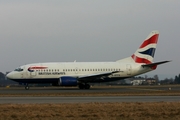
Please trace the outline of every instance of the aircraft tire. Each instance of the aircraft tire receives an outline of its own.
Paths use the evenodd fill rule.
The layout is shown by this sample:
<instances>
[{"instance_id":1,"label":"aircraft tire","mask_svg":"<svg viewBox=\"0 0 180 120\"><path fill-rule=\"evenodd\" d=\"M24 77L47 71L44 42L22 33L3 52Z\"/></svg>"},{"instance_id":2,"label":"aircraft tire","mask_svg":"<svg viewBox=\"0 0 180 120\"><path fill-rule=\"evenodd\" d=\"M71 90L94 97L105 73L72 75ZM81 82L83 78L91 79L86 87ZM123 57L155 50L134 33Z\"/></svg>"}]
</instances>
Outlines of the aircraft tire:
<instances>
[{"instance_id":1,"label":"aircraft tire","mask_svg":"<svg viewBox=\"0 0 180 120\"><path fill-rule=\"evenodd\" d=\"M79 89L84 89L85 87L85 85L81 84L79 84Z\"/></svg>"},{"instance_id":2,"label":"aircraft tire","mask_svg":"<svg viewBox=\"0 0 180 120\"><path fill-rule=\"evenodd\" d=\"M25 89L28 90L29 90L29 86L25 86Z\"/></svg>"},{"instance_id":3,"label":"aircraft tire","mask_svg":"<svg viewBox=\"0 0 180 120\"><path fill-rule=\"evenodd\" d=\"M85 89L90 89L90 85L89 84L85 84Z\"/></svg>"}]
</instances>

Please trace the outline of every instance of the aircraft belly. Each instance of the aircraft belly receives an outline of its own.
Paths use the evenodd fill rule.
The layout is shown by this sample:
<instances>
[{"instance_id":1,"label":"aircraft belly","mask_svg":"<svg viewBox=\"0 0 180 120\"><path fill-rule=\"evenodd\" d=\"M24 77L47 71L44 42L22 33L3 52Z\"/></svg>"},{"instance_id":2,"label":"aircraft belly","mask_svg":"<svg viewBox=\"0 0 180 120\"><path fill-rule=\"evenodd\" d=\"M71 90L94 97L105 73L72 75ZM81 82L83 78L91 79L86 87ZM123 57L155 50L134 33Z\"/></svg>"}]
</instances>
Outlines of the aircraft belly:
<instances>
[{"instance_id":1,"label":"aircraft belly","mask_svg":"<svg viewBox=\"0 0 180 120\"><path fill-rule=\"evenodd\" d=\"M58 81L59 80L55 78L51 78L47 79L48 78L44 79L13 79L13 81L14 81L22 83L57 83Z\"/></svg>"}]
</instances>

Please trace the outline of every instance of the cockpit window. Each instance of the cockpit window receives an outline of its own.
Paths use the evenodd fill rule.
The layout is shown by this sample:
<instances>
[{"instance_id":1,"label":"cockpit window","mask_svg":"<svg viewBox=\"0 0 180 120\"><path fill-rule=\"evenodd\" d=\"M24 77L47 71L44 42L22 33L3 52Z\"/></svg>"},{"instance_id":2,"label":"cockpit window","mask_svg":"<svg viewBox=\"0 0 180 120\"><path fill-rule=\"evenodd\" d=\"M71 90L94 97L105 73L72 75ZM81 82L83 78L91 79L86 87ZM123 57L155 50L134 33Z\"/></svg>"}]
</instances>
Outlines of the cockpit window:
<instances>
[{"instance_id":1,"label":"cockpit window","mask_svg":"<svg viewBox=\"0 0 180 120\"><path fill-rule=\"evenodd\" d=\"M24 70L21 68L17 68L13 71L18 71L19 72Z\"/></svg>"}]
</instances>

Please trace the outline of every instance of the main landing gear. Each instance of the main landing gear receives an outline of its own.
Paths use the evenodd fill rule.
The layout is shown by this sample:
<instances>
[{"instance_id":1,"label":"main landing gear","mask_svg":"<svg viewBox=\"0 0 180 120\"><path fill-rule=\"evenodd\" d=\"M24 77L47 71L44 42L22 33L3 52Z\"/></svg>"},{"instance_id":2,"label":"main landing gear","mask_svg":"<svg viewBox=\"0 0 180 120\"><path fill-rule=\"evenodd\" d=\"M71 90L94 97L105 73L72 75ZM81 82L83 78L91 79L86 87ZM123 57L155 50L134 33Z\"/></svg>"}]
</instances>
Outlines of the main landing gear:
<instances>
[{"instance_id":1,"label":"main landing gear","mask_svg":"<svg viewBox=\"0 0 180 120\"><path fill-rule=\"evenodd\" d=\"M83 83L79 84L79 89L90 89L90 85L85 83L86 84L81 84Z\"/></svg>"},{"instance_id":2,"label":"main landing gear","mask_svg":"<svg viewBox=\"0 0 180 120\"><path fill-rule=\"evenodd\" d=\"M25 87L25 90L29 90L29 88L28 83Z\"/></svg>"}]
</instances>

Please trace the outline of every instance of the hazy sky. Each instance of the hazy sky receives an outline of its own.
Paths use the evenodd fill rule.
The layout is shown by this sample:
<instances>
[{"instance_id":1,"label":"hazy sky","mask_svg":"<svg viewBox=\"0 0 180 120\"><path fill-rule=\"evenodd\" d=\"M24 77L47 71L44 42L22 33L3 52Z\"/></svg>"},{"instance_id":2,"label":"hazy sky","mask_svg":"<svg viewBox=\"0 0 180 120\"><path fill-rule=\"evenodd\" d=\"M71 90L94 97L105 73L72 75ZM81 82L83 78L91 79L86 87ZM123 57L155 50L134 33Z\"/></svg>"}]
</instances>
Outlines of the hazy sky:
<instances>
[{"instance_id":1,"label":"hazy sky","mask_svg":"<svg viewBox=\"0 0 180 120\"><path fill-rule=\"evenodd\" d=\"M91 61L115 61L129 56L133 54L147 36L152 30L160 30L159 42L157 46L154 62L157 62L163 60L174 60L170 63L159 66L157 70L147 74L160 74L167 75L167 77L172 77L180 73L180 0L29 0L1 0L0 3L0 61L0 71L4 72L12 70L21 65L30 63L43 62L67 62L76 60L88 62Z\"/></svg>"}]
</instances>

